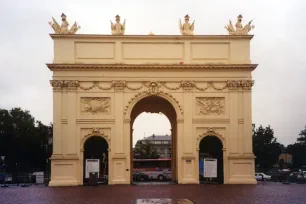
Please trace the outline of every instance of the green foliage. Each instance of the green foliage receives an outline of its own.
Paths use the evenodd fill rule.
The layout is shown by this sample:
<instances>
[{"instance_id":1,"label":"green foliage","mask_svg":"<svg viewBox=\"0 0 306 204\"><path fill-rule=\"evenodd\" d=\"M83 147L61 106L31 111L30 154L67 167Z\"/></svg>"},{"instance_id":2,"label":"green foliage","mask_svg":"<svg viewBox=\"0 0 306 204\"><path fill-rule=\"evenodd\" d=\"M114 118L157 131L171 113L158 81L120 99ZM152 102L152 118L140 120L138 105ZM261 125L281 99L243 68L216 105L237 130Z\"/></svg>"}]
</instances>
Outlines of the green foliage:
<instances>
[{"instance_id":1,"label":"green foliage","mask_svg":"<svg viewBox=\"0 0 306 204\"><path fill-rule=\"evenodd\" d=\"M304 130L301 131L299 135L300 137L297 138L297 143L288 145L287 150L287 152L291 154L293 158L293 167L295 168L299 168L302 166L306 166L306 127L305 125Z\"/></svg>"},{"instance_id":2,"label":"green foliage","mask_svg":"<svg viewBox=\"0 0 306 204\"><path fill-rule=\"evenodd\" d=\"M304 130L301 131L299 135L301 137L297 138L297 140L298 142L302 144L306 145L306 126L305 125Z\"/></svg>"},{"instance_id":3,"label":"green foliage","mask_svg":"<svg viewBox=\"0 0 306 204\"><path fill-rule=\"evenodd\" d=\"M10 110L0 109L0 155L5 155L5 162L7 166L8 171L16 171L16 164L17 162L19 167L18 171L29 171L32 169L36 169L43 170L46 166L46 159L51 156L52 149L52 145L51 141L52 137L52 123L48 126L44 125L40 121L36 121L29 111L25 111L19 108L14 108Z\"/></svg>"},{"instance_id":4,"label":"green foliage","mask_svg":"<svg viewBox=\"0 0 306 204\"><path fill-rule=\"evenodd\" d=\"M272 168L274 164L278 163L278 158L281 153L284 149L284 147L282 144L278 143L276 138L274 137L274 133L273 129L269 126L265 128L264 129L261 125L256 129L255 130L255 125L253 123L253 151L256 157L255 162L257 167L258 165L260 169L268 170Z\"/></svg>"},{"instance_id":5,"label":"green foliage","mask_svg":"<svg viewBox=\"0 0 306 204\"><path fill-rule=\"evenodd\" d=\"M136 156L135 157L135 158L142 159L158 159L160 156L154 149L152 144L148 142L145 144L137 144L134 152L134 155L138 155Z\"/></svg>"}]
</instances>

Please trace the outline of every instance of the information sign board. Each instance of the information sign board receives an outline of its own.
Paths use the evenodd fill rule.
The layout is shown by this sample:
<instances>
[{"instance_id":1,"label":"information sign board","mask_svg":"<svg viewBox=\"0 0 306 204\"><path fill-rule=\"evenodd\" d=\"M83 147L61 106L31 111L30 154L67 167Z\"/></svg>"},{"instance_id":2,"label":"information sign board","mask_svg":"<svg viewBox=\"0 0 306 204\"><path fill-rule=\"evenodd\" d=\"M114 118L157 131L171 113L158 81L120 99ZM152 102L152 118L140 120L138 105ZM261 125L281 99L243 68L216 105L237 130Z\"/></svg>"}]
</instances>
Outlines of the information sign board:
<instances>
[{"instance_id":1,"label":"information sign board","mask_svg":"<svg viewBox=\"0 0 306 204\"><path fill-rule=\"evenodd\" d=\"M205 178L217 178L217 159L206 158L205 160L204 158L204 171L203 173Z\"/></svg>"},{"instance_id":2,"label":"information sign board","mask_svg":"<svg viewBox=\"0 0 306 204\"><path fill-rule=\"evenodd\" d=\"M98 177L99 177L100 165L100 160L98 159L86 159L86 169L85 178L89 178L89 173L93 172L98 173Z\"/></svg>"}]
</instances>

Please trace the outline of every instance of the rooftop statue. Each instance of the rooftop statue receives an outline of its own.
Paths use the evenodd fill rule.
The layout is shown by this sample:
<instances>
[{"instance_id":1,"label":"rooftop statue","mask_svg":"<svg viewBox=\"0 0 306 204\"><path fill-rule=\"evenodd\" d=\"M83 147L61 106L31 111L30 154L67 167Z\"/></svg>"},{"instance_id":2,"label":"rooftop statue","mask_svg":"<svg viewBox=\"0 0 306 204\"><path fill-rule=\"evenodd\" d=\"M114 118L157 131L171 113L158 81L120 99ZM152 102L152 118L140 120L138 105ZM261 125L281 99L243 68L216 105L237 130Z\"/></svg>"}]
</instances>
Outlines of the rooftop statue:
<instances>
[{"instance_id":1,"label":"rooftop statue","mask_svg":"<svg viewBox=\"0 0 306 204\"><path fill-rule=\"evenodd\" d=\"M192 24L189 23L189 16L187 15L183 18L185 18L185 22L183 25L181 22L181 18L179 21L180 31L182 35L193 35L194 27L194 22L195 22L194 20Z\"/></svg>"},{"instance_id":2,"label":"rooftop statue","mask_svg":"<svg viewBox=\"0 0 306 204\"><path fill-rule=\"evenodd\" d=\"M49 22L49 23L57 35L58 34L75 34L81 27L77 25L76 21L70 29L68 28L69 24L67 20L66 16L63 12L61 16L62 20L62 24L60 26L52 16L52 22Z\"/></svg>"},{"instance_id":3,"label":"rooftop statue","mask_svg":"<svg viewBox=\"0 0 306 204\"><path fill-rule=\"evenodd\" d=\"M111 27L112 35L124 35L125 31L125 19L122 25L120 22L120 16L118 15L116 15L116 24L113 24L112 20L111 22L110 20L111 24Z\"/></svg>"},{"instance_id":4,"label":"rooftop statue","mask_svg":"<svg viewBox=\"0 0 306 204\"><path fill-rule=\"evenodd\" d=\"M251 22L250 20L248 24L243 27L242 22L241 24L243 16L241 15L240 14L237 18L237 22L235 26L236 27L236 31L234 28L232 24L231 20L229 20L229 24L226 26L225 27L228 31L230 36L231 35L248 35L248 34L250 30L255 28L255 27L253 24L251 27L252 19Z\"/></svg>"}]
</instances>

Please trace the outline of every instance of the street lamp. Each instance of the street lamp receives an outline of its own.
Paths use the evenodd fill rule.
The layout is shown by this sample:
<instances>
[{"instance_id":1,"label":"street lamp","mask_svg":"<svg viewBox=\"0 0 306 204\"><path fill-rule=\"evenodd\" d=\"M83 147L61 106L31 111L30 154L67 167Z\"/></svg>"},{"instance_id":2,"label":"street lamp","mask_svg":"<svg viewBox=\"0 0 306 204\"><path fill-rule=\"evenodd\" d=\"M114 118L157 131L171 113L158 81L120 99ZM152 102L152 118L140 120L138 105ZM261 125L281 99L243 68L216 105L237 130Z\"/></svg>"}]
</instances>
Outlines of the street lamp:
<instances>
[{"instance_id":1,"label":"street lamp","mask_svg":"<svg viewBox=\"0 0 306 204\"><path fill-rule=\"evenodd\" d=\"M5 160L5 156L1 156L2 164L1 169L3 169L4 174L3 181L3 185L0 187L8 187L8 185L6 183L6 166L4 160Z\"/></svg>"},{"instance_id":2,"label":"street lamp","mask_svg":"<svg viewBox=\"0 0 306 204\"><path fill-rule=\"evenodd\" d=\"M47 180L45 185L48 186L49 182L49 160L47 157L46 162L46 172L47 176L46 174Z\"/></svg>"},{"instance_id":3,"label":"street lamp","mask_svg":"<svg viewBox=\"0 0 306 204\"><path fill-rule=\"evenodd\" d=\"M19 167L17 161L16 163L16 181L18 187L19 185Z\"/></svg>"}]
</instances>

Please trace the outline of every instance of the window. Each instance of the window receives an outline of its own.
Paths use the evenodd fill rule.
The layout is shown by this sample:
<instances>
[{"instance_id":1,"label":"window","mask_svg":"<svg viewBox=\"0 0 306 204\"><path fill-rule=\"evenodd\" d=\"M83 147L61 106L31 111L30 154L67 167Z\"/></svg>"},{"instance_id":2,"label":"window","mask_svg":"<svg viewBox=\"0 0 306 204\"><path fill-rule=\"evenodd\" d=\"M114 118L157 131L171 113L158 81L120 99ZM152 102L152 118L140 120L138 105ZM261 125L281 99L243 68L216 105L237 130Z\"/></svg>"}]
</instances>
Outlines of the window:
<instances>
[{"instance_id":1,"label":"window","mask_svg":"<svg viewBox=\"0 0 306 204\"><path fill-rule=\"evenodd\" d=\"M161 141L155 141L155 144L161 144Z\"/></svg>"},{"instance_id":2,"label":"window","mask_svg":"<svg viewBox=\"0 0 306 204\"><path fill-rule=\"evenodd\" d=\"M163 141L163 144L169 144L169 141Z\"/></svg>"}]
</instances>

